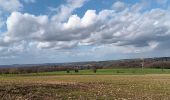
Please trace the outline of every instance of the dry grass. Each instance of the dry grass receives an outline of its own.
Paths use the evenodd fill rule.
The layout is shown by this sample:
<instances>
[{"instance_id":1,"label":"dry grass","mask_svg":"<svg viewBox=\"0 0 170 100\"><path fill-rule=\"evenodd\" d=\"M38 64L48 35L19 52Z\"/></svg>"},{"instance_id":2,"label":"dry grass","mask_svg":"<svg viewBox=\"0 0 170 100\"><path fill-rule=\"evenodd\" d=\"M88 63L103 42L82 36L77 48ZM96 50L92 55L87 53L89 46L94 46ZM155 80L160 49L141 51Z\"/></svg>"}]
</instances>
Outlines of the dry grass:
<instances>
[{"instance_id":1,"label":"dry grass","mask_svg":"<svg viewBox=\"0 0 170 100\"><path fill-rule=\"evenodd\" d=\"M71 75L49 76L35 76L23 77L19 76L15 77L0 77L0 98L3 100L21 100L25 99L30 100L49 100L62 99L60 100L67 99L90 99L88 100L95 99L107 99L128 100L169 100L170 98L170 75L166 75L160 74L162 75Z\"/></svg>"}]
</instances>

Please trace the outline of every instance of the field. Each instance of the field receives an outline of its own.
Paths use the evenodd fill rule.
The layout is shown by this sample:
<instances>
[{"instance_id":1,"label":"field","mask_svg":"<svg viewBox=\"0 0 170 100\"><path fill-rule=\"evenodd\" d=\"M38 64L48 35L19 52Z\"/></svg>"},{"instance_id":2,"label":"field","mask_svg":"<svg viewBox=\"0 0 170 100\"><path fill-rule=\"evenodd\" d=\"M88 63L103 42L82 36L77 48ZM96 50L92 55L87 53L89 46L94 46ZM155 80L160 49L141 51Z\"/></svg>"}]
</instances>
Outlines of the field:
<instances>
[{"instance_id":1,"label":"field","mask_svg":"<svg viewBox=\"0 0 170 100\"><path fill-rule=\"evenodd\" d=\"M25 99L30 100L57 100L55 99L64 100L68 100L68 99L72 100L77 99L82 100L107 99L114 100L112 99L121 100L170 100L170 69L165 70L159 69L104 69L102 70L98 70L97 73L94 73L90 70L83 70L76 73L73 72L67 73L65 71L57 72L35 73L23 75L0 75L0 100L21 100Z\"/></svg>"},{"instance_id":2,"label":"field","mask_svg":"<svg viewBox=\"0 0 170 100\"><path fill-rule=\"evenodd\" d=\"M143 69L139 68L115 68L113 69L97 69L97 73L94 73L93 70L89 69L90 70L79 70L78 74L77 72L76 74L74 70L69 71L71 72L69 73L65 72L67 71L63 71L47 72L34 73L26 74L19 74L19 76L42 76L57 75L137 75L152 74L170 74L170 69L162 69L146 68ZM0 74L0 76L18 76L18 74Z\"/></svg>"}]
</instances>

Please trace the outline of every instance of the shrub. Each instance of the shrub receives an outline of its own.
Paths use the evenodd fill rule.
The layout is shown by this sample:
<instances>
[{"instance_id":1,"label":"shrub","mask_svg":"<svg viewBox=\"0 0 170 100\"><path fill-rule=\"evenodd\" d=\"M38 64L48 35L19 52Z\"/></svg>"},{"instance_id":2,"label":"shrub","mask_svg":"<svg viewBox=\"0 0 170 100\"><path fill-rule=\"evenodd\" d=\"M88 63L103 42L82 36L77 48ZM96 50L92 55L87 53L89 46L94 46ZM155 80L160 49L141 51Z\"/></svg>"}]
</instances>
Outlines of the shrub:
<instances>
[{"instance_id":1,"label":"shrub","mask_svg":"<svg viewBox=\"0 0 170 100\"><path fill-rule=\"evenodd\" d=\"M75 69L75 72L78 73L80 71L77 69Z\"/></svg>"},{"instance_id":2,"label":"shrub","mask_svg":"<svg viewBox=\"0 0 170 100\"><path fill-rule=\"evenodd\" d=\"M68 70L65 72L70 73L70 70L66 69Z\"/></svg>"}]
</instances>

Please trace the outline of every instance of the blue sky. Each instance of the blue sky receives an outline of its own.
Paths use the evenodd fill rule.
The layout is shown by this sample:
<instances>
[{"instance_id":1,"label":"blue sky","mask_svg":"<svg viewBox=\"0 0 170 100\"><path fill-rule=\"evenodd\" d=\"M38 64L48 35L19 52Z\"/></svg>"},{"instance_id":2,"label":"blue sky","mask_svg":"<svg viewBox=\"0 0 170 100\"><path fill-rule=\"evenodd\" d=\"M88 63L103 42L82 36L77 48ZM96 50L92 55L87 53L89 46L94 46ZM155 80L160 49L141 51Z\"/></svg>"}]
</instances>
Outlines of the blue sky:
<instances>
[{"instance_id":1,"label":"blue sky","mask_svg":"<svg viewBox=\"0 0 170 100\"><path fill-rule=\"evenodd\" d=\"M170 5L169 7L170 1L168 0L0 0L0 64L18 64L41 63L75 62L76 61L91 61L121 59L130 58L153 57L166 56L170 56L169 52L170 48L169 44L170 42Z\"/></svg>"}]
</instances>

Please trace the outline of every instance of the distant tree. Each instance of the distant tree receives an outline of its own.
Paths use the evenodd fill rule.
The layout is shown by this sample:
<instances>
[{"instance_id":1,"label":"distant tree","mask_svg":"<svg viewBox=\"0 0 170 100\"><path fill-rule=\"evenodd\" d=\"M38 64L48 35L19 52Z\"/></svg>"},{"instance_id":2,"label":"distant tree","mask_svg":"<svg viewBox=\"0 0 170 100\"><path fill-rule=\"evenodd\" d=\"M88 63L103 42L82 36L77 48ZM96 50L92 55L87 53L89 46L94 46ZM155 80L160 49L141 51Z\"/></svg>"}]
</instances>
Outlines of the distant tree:
<instances>
[{"instance_id":1,"label":"distant tree","mask_svg":"<svg viewBox=\"0 0 170 100\"><path fill-rule=\"evenodd\" d=\"M75 72L78 73L80 71L77 69L75 69Z\"/></svg>"},{"instance_id":2,"label":"distant tree","mask_svg":"<svg viewBox=\"0 0 170 100\"><path fill-rule=\"evenodd\" d=\"M94 73L98 72L97 71L97 67L95 65L92 70L93 70Z\"/></svg>"},{"instance_id":3,"label":"distant tree","mask_svg":"<svg viewBox=\"0 0 170 100\"><path fill-rule=\"evenodd\" d=\"M97 71L97 69L93 69L93 72L96 73Z\"/></svg>"},{"instance_id":4,"label":"distant tree","mask_svg":"<svg viewBox=\"0 0 170 100\"><path fill-rule=\"evenodd\" d=\"M17 68L9 68L8 70L9 74L18 74Z\"/></svg>"},{"instance_id":5,"label":"distant tree","mask_svg":"<svg viewBox=\"0 0 170 100\"><path fill-rule=\"evenodd\" d=\"M70 73L70 70L68 69L65 71L68 73Z\"/></svg>"}]
</instances>

